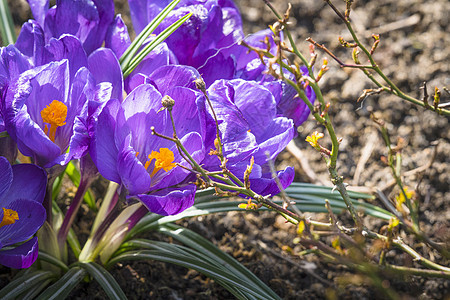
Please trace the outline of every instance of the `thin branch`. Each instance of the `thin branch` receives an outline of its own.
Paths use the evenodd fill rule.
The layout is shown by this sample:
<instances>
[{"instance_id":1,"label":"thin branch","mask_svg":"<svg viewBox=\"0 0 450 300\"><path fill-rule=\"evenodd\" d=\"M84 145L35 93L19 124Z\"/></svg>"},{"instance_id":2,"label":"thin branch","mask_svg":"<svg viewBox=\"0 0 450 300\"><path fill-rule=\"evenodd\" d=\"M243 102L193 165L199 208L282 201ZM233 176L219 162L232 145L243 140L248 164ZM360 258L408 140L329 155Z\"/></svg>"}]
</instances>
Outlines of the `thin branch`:
<instances>
[{"instance_id":1,"label":"thin branch","mask_svg":"<svg viewBox=\"0 0 450 300\"><path fill-rule=\"evenodd\" d=\"M307 41L319 48L325 52L330 56L339 64L341 68L347 67L348 68L368 69L372 69L375 68L371 65L365 65L351 64L347 64L343 62L337 57L328 49L327 49L325 45L321 44L320 44L315 41L310 37L309 37L305 40Z\"/></svg>"}]
</instances>

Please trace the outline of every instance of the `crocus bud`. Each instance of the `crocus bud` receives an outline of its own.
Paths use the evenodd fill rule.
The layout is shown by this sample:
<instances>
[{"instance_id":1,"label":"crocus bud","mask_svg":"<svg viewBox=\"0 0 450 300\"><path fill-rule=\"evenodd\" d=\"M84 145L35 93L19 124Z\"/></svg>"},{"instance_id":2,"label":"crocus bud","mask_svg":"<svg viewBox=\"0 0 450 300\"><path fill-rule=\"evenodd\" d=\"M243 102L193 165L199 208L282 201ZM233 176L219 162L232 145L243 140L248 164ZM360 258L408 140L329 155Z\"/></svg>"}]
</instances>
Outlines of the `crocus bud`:
<instances>
[{"instance_id":1,"label":"crocus bud","mask_svg":"<svg viewBox=\"0 0 450 300\"><path fill-rule=\"evenodd\" d=\"M161 102L164 108L170 109L174 106L175 102L170 96L166 95L162 98Z\"/></svg>"},{"instance_id":2,"label":"crocus bud","mask_svg":"<svg viewBox=\"0 0 450 300\"><path fill-rule=\"evenodd\" d=\"M205 83L202 78L197 78L194 82L196 86L196 88L202 91L205 91L206 89L206 87Z\"/></svg>"}]
</instances>

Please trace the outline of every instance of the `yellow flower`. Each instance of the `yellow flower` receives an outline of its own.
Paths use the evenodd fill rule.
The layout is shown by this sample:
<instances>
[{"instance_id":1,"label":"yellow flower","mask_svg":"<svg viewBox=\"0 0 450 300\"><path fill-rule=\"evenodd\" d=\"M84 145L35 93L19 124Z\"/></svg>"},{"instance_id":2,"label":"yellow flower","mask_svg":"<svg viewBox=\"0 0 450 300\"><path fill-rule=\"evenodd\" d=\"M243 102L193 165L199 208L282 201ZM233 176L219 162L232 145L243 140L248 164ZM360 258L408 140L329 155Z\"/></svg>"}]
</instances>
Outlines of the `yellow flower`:
<instances>
[{"instance_id":1,"label":"yellow flower","mask_svg":"<svg viewBox=\"0 0 450 300\"><path fill-rule=\"evenodd\" d=\"M399 195L396 196L396 207L398 211L402 211L402 207L401 209L402 204L406 201L405 196L401 190L399 194ZM404 190L406 195L410 200L415 194L416 193L412 190L413 191L409 191L407 187L404 187Z\"/></svg>"},{"instance_id":2,"label":"yellow flower","mask_svg":"<svg viewBox=\"0 0 450 300\"><path fill-rule=\"evenodd\" d=\"M254 203L253 203L251 199L249 199L247 203L240 203L238 206L239 208L249 210L254 210L258 209L258 205Z\"/></svg>"},{"instance_id":3,"label":"yellow flower","mask_svg":"<svg viewBox=\"0 0 450 300\"><path fill-rule=\"evenodd\" d=\"M313 147L317 149L320 149L320 147L318 143L318 140L324 137L324 134L316 131L309 136L307 136L305 140Z\"/></svg>"}]
</instances>

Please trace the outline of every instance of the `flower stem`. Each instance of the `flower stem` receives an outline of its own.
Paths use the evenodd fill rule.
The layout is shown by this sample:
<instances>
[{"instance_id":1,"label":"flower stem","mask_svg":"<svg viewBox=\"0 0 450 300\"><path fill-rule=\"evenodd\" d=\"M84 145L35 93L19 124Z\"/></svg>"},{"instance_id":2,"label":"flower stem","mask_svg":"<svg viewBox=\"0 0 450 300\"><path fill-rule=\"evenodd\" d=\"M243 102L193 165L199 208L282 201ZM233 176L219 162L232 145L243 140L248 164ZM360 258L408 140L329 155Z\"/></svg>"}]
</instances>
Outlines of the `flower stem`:
<instances>
[{"instance_id":1,"label":"flower stem","mask_svg":"<svg viewBox=\"0 0 450 300\"><path fill-rule=\"evenodd\" d=\"M79 185L76 193L65 216L62 224L58 232L58 242L60 249L63 249L66 241L67 235L71 226L80 207L83 200L83 198L91 183L93 182L94 178L86 175L82 173L81 176Z\"/></svg>"}]
</instances>

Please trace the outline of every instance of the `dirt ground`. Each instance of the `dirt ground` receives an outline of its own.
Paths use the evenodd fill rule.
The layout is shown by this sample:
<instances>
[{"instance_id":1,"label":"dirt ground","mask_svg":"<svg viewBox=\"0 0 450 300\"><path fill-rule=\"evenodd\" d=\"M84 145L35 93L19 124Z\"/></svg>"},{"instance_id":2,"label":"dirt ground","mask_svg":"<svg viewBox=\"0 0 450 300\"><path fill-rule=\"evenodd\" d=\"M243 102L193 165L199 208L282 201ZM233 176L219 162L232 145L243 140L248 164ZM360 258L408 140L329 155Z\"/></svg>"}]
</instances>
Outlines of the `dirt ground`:
<instances>
[{"instance_id":1,"label":"dirt ground","mask_svg":"<svg viewBox=\"0 0 450 300\"><path fill-rule=\"evenodd\" d=\"M325 99L331 103L331 116L337 135L343 139L340 149L338 171L351 186L363 187L367 191L381 190L387 195L394 197L391 172L381 159L387 152L377 126L369 117L371 112L385 121L393 143L401 136L407 144L403 150L402 165L405 185L415 190L420 206L420 220L422 228L433 240L449 243L450 197L450 134L449 119L413 105L396 97L385 94L370 96L361 103L356 102L363 89L375 87L359 70L342 69L329 57L330 69L321 82ZM382 299L382 295L369 285L362 284L356 273L344 267L326 263L314 256L299 257L283 252L283 246L288 246L298 253L303 249L293 243L296 227L286 224L281 217L271 212L256 213L252 212L219 214L185 220L178 223L204 236L245 265L284 299ZM375 55L376 61L399 88L413 96L422 98L420 87L425 80L431 95L436 85L442 92L442 102L450 101L449 94L441 88L449 86L450 26L448 20L450 5L446 0L404 0L360 1L354 3L351 19L360 38L369 45L371 33L380 33L381 41ZM130 299L233 299L232 295L213 281L198 273L181 267L153 261L116 265L111 272ZM325 45L345 62L351 62L351 50L339 46L338 37L350 38L345 26L323 0L292 0L291 27L300 49L308 54L307 36ZM316 179L307 176L297 160L290 152L285 151L279 157L280 167L293 164L296 168L296 181L330 184L325 164L318 153L303 140L315 130L326 132L311 117L299 129L299 136L295 141L302 154L308 161ZM450 283L444 279L408 278L389 278L389 286L404 299L450 299ZM262 0L236 1L241 10L246 34L265 28L275 20ZM71 294L70 299L105 299L105 294L96 283L84 283ZM427 256L448 267L448 262L405 235L404 240ZM392 250L387 257L403 265L417 266L408 256ZM376 232L387 223L365 217L365 223ZM115 2L128 23L127 6L120 1ZM279 11L285 11L287 0L272 1ZM345 214L339 217L344 224L351 224L349 216ZM422 172L412 171L431 162ZM344 1L335 1L337 6L344 10ZM324 220L325 216L311 214L314 219ZM156 234L149 233L149 238L163 239ZM23 12L14 14L17 20L23 18ZM325 55L318 50L320 62Z\"/></svg>"}]
</instances>

